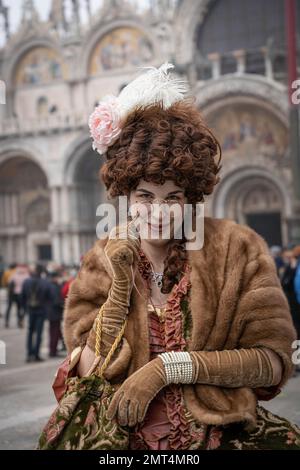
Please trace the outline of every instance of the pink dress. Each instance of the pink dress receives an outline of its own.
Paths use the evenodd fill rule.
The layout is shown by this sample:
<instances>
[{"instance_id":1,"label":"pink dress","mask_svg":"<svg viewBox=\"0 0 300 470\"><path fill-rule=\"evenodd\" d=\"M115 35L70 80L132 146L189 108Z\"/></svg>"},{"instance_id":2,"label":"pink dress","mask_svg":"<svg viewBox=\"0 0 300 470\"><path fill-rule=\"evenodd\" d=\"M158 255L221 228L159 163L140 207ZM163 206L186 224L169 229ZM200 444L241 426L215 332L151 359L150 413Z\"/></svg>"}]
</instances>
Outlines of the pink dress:
<instances>
[{"instance_id":1,"label":"pink dress","mask_svg":"<svg viewBox=\"0 0 300 470\"><path fill-rule=\"evenodd\" d=\"M191 442L191 432L183 400L182 387L180 384L170 384L162 389L150 403L143 422L136 426L130 436L130 450L147 449L156 450L187 449ZM184 350L185 342L182 336L182 314L179 307L179 303L183 295L186 295L188 284L187 272L181 279L178 284L174 286L168 299L167 306L162 309L158 309L159 316L155 313L151 304L148 304L149 321L150 353L150 360L166 350Z\"/></svg>"}]
</instances>

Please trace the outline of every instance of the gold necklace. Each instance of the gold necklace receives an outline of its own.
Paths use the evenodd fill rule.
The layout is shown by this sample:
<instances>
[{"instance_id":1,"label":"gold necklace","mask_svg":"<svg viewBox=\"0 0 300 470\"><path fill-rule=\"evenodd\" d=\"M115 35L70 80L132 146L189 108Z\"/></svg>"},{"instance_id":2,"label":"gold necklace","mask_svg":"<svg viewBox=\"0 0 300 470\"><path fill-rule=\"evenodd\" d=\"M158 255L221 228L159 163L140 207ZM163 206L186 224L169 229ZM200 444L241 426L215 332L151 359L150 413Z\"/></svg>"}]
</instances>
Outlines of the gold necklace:
<instances>
[{"instance_id":1,"label":"gold necklace","mask_svg":"<svg viewBox=\"0 0 300 470\"><path fill-rule=\"evenodd\" d=\"M161 323L162 322L164 321L164 315L166 307L163 307L161 308L159 314L158 312L152 301L151 295L150 297L150 301L153 308Z\"/></svg>"}]
</instances>

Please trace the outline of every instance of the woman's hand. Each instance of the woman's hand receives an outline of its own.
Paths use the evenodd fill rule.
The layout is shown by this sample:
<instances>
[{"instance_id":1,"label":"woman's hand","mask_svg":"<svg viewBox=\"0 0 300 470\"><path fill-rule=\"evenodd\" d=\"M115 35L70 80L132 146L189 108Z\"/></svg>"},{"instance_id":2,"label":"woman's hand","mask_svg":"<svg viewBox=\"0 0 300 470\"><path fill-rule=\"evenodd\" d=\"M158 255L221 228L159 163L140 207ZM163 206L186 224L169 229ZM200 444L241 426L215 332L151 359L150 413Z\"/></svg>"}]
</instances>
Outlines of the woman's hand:
<instances>
[{"instance_id":1,"label":"woman's hand","mask_svg":"<svg viewBox=\"0 0 300 470\"><path fill-rule=\"evenodd\" d=\"M135 271L138 266L139 255L138 251L139 243L137 239L131 237L123 239L118 238L123 230L127 229L122 226L116 226L114 231L111 231L110 236L116 236L117 238L112 238L107 241L104 250L106 256L111 266L113 274L112 284L108 293L108 297L102 306L101 312L102 314L102 329L100 349L102 355L106 357L119 334L123 326L129 312L131 294L134 283ZM96 344L96 334L99 315L97 315L92 328L87 339L87 343L91 349L95 350Z\"/></svg>"},{"instance_id":2,"label":"woman's hand","mask_svg":"<svg viewBox=\"0 0 300 470\"><path fill-rule=\"evenodd\" d=\"M82 351L79 362L77 366L77 375L80 377L86 376L88 372L92 366L96 358L94 351L87 345L86 345Z\"/></svg>"},{"instance_id":3,"label":"woman's hand","mask_svg":"<svg viewBox=\"0 0 300 470\"><path fill-rule=\"evenodd\" d=\"M166 384L166 379L163 362L160 358L155 358L127 378L115 393L113 398L107 411L107 415L108 419L112 419L115 415L120 425L125 426L133 426L144 419L149 404L157 394Z\"/></svg>"},{"instance_id":4,"label":"woman's hand","mask_svg":"<svg viewBox=\"0 0 300 470\"><path fill-rule=\"evenodd\" d=\"M114 227L110 233L109 238L104 249L105 254L109 261L112 267L114 280L119 280L128 279L128 274L131 278L131 266L136 265L139 258L138 250L140 246L140 242L139 239L133 237L129 228L130 223L126 225ZM123 232L127 238L119 238ZM128 234L126 233L128 228Z\"/></svg>"}]
</instances>

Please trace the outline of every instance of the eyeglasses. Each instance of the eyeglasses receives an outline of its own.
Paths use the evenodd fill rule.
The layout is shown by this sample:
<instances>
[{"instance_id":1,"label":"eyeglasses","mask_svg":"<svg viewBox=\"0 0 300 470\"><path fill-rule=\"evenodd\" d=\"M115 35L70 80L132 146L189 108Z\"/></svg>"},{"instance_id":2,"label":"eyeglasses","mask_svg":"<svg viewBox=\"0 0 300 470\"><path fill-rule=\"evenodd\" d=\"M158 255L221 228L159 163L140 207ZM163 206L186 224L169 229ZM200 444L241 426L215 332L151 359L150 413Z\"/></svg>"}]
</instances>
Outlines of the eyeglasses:
<instances>
[{"instance_id":1,"label":"eyeglasses","mask_svg":"<svg viewBox=\"0 0 300 470\"><path fill-rule=\"evenodd\" d=\"M158 202L161 201L161 203L166 204L170 206L177 203L181 205L183 201L177 196L172 196L168 198L164 199L156 198L154 199L152 195L148 195L142 194L144 195L136 196L137 200L136 202L138 202L144 204L148 206L153 204L158 201Z\"/></svg>"}]
</instances>

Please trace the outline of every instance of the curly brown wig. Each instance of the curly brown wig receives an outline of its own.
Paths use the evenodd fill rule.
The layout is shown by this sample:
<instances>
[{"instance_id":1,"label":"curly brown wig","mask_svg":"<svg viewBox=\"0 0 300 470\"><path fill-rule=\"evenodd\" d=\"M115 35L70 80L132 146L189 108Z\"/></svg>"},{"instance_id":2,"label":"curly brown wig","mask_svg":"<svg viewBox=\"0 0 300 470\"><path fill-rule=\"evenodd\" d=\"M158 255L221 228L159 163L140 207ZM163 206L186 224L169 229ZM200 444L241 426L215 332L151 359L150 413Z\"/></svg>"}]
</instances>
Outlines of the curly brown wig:
<instances>
[{"instance_id":1,"label":"curly brown wig","mask_svg":"<svg viewBox=\"0 0 300 470\"><path fill-rule=\"evenodd\" d=\"M192 98L186 98L165 109L160 102L146 106L139 107L130 113L123 125L119 139L109 148L106 154L107 161L100 167L99 175L108 190L108 197L116 197L122 195L129 195L132 190L136 189L141 179L158 184L163 184L168 178L184 189L187 202L195 206L197 202L204 202L204 195L210 195L221 178L217 175L222 167L220 163L222 153L219 142L205 123ZM168 245L167 255L164 262L164 274L161 292L167 294L178 281L187 257L184 244L186 240L183 234L182 239L171 239ZM219 154L218 163L214 158Z\"/></svg>"}]
</instances>

